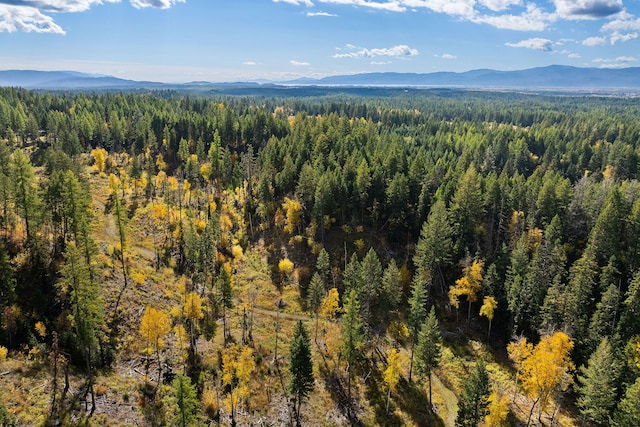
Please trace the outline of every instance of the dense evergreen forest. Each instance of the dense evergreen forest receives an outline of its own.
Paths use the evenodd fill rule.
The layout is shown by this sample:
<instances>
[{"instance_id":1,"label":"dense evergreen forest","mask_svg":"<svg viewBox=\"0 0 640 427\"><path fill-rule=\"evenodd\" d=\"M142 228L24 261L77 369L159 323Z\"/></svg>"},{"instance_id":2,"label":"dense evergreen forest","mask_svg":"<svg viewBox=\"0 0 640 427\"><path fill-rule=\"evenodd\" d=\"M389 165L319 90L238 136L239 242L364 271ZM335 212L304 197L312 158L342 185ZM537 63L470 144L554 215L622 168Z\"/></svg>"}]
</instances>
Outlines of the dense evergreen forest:
<instances>
[{"instance_id":1,"label":"dense evergreen forest","mask_svg":"<svg viewBox=\"0 0 640 427\"><path fill-rule=\"evenodd\" d=\"M411 425L420 426L587 425L636 426L640 424L640 111L637 99L538 95L442 90L398 90L373 96L333 93L317 97L209 96L169 92L111 93L39 92L0 87L0 425Z\"/></svg>"}]
</instances>

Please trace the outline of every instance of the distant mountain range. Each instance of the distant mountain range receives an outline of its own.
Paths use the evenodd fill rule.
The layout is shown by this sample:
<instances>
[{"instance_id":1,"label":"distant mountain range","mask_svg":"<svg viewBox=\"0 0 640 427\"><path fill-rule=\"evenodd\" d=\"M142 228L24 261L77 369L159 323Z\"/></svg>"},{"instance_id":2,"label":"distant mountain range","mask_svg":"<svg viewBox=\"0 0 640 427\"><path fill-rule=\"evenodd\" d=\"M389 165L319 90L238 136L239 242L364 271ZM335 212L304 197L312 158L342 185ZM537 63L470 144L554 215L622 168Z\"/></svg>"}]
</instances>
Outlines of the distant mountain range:
<instances>
[{"instance_id":1,"label":"distant mountain range","mask_svg":"<svg viewBox=\"0 0 640 427\"><path fill-rule=\"evenodd\" d=\"M640 89L640 68L607 69L595 68L584 68L555 65L551 66L514 71L501 71L484 69L465 72L405 73L386 72L331 76L319 79L304 78L290 81L261 83L249 82L227 83L195 82L181 84L126 80L111 76L95 75L70 71L48 71L14 70L0 71L0 86L22 87L29 89L68 90L124 90L147 89L171 89L197 91L224 91L229 88L288 87L294 86L349 87L440 87L502 89L604 90L613 89Z\"/></svg>"}]
</instances>

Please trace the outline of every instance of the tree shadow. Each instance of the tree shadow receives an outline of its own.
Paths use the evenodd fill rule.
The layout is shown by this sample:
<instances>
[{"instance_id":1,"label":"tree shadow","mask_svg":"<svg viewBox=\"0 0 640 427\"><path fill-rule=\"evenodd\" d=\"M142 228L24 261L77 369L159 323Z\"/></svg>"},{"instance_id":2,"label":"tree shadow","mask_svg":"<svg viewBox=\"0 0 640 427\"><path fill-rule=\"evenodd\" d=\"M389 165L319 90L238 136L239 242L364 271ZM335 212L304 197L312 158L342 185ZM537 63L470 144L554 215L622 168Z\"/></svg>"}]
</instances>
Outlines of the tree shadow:
<instances>
[{"instance_id":1,"label":"tree shadow","mask_svg":"<svg viewBox=\"0 0 640 427\"><path fill-rule=\"evenodd\" d=\"M401 378L396 389L396 402L399 407L410 416L414 423L419 426L433 426L444 427L445 423L430 407L427 392L415 382L409 383L405 378Z\"/></svg>"},{"instance_id":2,"label":"tree shadow","mask_svg":"<svg viewBox=\"0 0 640 427\"><path fill-rule=\"evenodd\" d=\"M385 385L383 380L382 373L373 361L367 360L362 367L366 375L366 396L374 411L376 425L385 426L400 426L404 425L402 419L394 413L394 407L397 406L396 399L397 388L392 394L388 414L386 406L388 390Z\"/></svg>"},{"instance_id":3,"label":"tree shadow","mask_svg":"<svg viewBox=\"0 0 640 427\"><path fill-rule=\"evenodd\" d=\"M323 364L319 365L319 372L321 377L324 381L326 389L342 415L348 420L350 425L359 426L363 426L363 424L357 415L358 408L353 399L349 399L349 398L346 388L343 384L340 376L336 374L335 369L331 369L325 359Z\"/></svg>"}]
</instances>

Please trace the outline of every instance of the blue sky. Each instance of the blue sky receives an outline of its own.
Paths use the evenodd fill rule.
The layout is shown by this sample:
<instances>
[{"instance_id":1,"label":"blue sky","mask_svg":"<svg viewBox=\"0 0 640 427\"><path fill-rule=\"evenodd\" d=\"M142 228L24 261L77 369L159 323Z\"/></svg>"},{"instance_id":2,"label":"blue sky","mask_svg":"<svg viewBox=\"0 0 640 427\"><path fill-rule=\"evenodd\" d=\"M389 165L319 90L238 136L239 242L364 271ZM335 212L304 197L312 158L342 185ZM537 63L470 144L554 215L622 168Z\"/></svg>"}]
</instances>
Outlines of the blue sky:
<instances>
[{"instance_id":1,"label":"blue sky","mask_svg":"<svg viewBox=\"0 0 640 427\"><path fill-rule=\"evenodd\" d=\"M640 0L51 0L0 0L0 69L73 70L139 80L174 82L197 81L278 80L366 72L407 72L464 71L482 68L511 70L558 64L586 67L619 67L640 66Z\"/></svg>"}]
</instances>

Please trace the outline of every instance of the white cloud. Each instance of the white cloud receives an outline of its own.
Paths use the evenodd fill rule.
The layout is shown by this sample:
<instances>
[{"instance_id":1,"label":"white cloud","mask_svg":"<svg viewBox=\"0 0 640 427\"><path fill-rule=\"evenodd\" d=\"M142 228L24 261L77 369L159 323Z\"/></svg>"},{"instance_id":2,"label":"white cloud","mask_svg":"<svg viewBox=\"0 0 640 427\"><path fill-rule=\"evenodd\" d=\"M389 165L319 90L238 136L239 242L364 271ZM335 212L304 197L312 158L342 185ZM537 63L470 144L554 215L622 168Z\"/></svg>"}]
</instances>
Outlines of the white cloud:
<instances>
[{"instance_id":1,"label":"white cloud","mask_svg":"<svg viewBox=\"0 0 640 427\"><path fill-rule=\"evenodd\" d=\"M583 45L592 47L593 46L600 46L606 44L607 40L603 37L590 37L582 41Z\"/></svg>"},{"instance_id":2,"label":"white cloud","mask_svg":"<svg viewBox=\"0 0 640 427\"><path fill-rule=\"evenodd\" d=\"M581 55L576 53L570 53L568 56L568 58L574 59L578 59L581 58Z\"/></svg>"},{"instance_id":3,"label":"white cloud","mask_svg":"<svg viewBox=\"0 0 640 427\"><path fill-rule=\"evenodd\" d=\"M64 30L54 22L52 17L44 14L43 12L68 13L83 12L89 10L92 6L107 3L119 3L121 0L0 0L0 32L13 32L17 31L26 32L65 34ZM185 3L187 0L130 0L131 5L137 9L150 7L162 9L166 9L178 3Z\"/></svg>"},{"instance_id":4,"label":"white cloud","mask_svg":"<svg viewBox=\"0 0 640 427\"><path fill-rule=\"evenodd\" d=\"M185 3L186 0L130 0L132 6L139 9L144 8L150 7L162 9L167 9L177 3Z\"/></svg>"},{"instance_id":5,"label":"white cloud","mask_svg":"<svg viewBox=\"0 0 640 427\"><path fill-rule=\"evenodd\" d=\"M637 32L631 33L622 34L622 33L615 31L617 32L612 33L610 37L610 44L612 45L618 42L625 42L638 38L638 34Z\"/></svg>"},{"instance_id":6,"label":"white cloud","mask_svg":"<svg viewBox=\"0 0 640 427\"><path fill-rule=\"evenodd\" d=\"M53 21L52 17L42 14L37 8L22 6L13 6L4 4L0 4L0 32L14 32L18 31L25 32L50 33L65 35L65 31Z\"/></svg>"},{"instance_id":7,"label":"white cloud","mask_svg":"<svg viewBox=\"0 0 640 427\"><path fill-rule=\"evenodd\" d=\"M615 58L614 62L634 62L638 61L635 57L625 56L622 56Z\"/></svg>"},{"instance_id":8,"label":"white cloud","mask_svg":"<svg viewBox=\"0 0 640 427\"><path fill-rule=\"evenodd\" d=\"M599 63L601 68L625 68L631 66L631 62L637 62L638 60L637 58L629 56L619 56L619 57L612 59L595 58L592 62Z\"/></svg>"},{"instance_id":9,"label":"white cloud","mask_svg":"<svg viewBox=\"0 0 640 427\"><path fill-rule=\"evenodd\" d=\"M381 56L398 57L402 57L415 56L419 54L419 51L406 45L398 45L390 48L376 48L372 49L362 48L356 51L345 53L340 53L332 55L335 58L369 58ZM355 47L351 45L348 45L349 49L354 49Z\"/></svg>"},{"instance_id":10,"label":"white cloud","mask_svg":"<svg viewBox=\"0 0 640 427\"><path fill-rule=\"evenodd\" d=\"M365 0L319 0L324 3L358 6L365 7L374 9L395 12L402 12L406 11L406 7L403 6L401 1L396 1L392 0L390 1L380 2Z\"/></svg>"},{"instance_id":11,"label":"white cloud","mask_svg":"<svg viewBox=\"0 0 640 427\"><path fill-rule=\"evenodd\" d=\"M392 61L373 61L372 60L371 65L388 65L392 64Z\"/></svg>"},{"instance_id":12,"label":"white cloud","mask_svg":"<svg viewBox=\"0 0 640 427\"><path fill-rule=\"evenodd\" d=\"M452 60L457 59L457 56L450 54L445 54L447 53L440 55L433 55L436 57L447 60Z\"/></svg>"},{"instance_id":13,"label":"white cloud","mask_svg":"<svg viewBox=\"0 0 640 427\"><path fill-rule=\"evenodd\" d=\"M309 12L308 11L307 16L312 17L320 16L327 17L335 17L338 15L325 12Z\"/></svg>"},{"instance_id":14,"label":"white cloud","mask_svg":"<svg viewBox=\"0 0 640 427\"><path fill-rule=\"evenodd\" d=\"M308 7L312 7L313 3L309 0L273 0L273 2L277 3L281 2L290 4L295 5L304 5Z\"/></svg>"},{"instance_id":15,"label":"white cloud","mask_svg":"<svg viewBox=\"0 0 640 427\"><path fill-rule=\"evenodd\" d=\"M243 65L252 66L257 65L257 63L253 61L245 61L242 63Z\"/></svg>"},{"instance_id":16,"label":"white cloud","mask_svg":"<svg viewBox=\"0 0 640 427\"><path fill-rule=\"evenodd\" d=\"M553 44L551 40L540 38L532 38L515 43L506 43L507 46L511 47L532 49L533 50L547 51L551 51Z\"/></svg>"},{"instance_id":17,"label":"white cloud","mask_svg":"<svg viewBox=\"0 0 640 427\"><path fill-rule=\"evenodd\" d=\"M523 0L479 0L479 3L483 6L493 11L500 11L508 9L511 5L521 5Z\"/></svg>"},{"instance_id":18,"label":"white cloud","mask_svg":"<svg viewBox=\"0 0 640 427\"><path fill-rule=\"evenodd\" d=\"M497 15L486 15L474 17L471 21L477 23L482 23L490 25L499 29L505 29L517 31L541 31L545 29L549 23L555 21L555 15L551 14L545 12L534 4L528 4L526 11L518 15L509 14Z\"/></svg>"},{"instance_id":19,"label":"white cloud","mask_svg":"<svg viewBox=\"0 0 640 427\"><path fill-rule=\"evenodd\" d=\"M293 60L289 60L290 64L294 66L308 66L311 64L307 62L304 62Z\"/></svg>"},{"instance_id":20,"label":"white cloud","mask_svg":"<svg viewBox=\"0 0 640 427\"><path fill-rule=\"evenodd\" d=\"M435 12L458 16L470 19L476 15L476 11L474 10L475 0L402 0L402 4L412 8L426 8Z\"/></svg>"},{"instance_id":21,"label":"white cloud","mask_svg":"<svg viewBox=\"0 0 640 427\"><path fill-rule=\"evenodd\" d=\"M618 19L613 20L602 26L601 31L606 32L625 31L629 31L640 30L640 18L635 19L631 16L626 15Z\"/></svg>"},{"instance_id":22,"label":"white cloud","mask_svg":"<svg viewBox=\"0 0 640 427\"><path fill-rule=\"evenodd\" d=\"M604 18L613 15L622 11L623 7L622 0L552 0L556 7L556 11L559 16L565 19L579 20L586 19L595 19Z\"/></svg>"}]
</instances>

